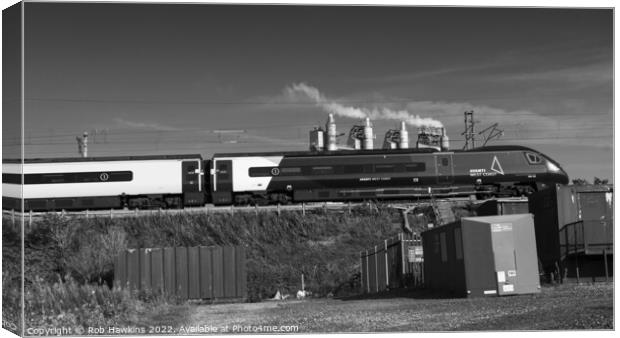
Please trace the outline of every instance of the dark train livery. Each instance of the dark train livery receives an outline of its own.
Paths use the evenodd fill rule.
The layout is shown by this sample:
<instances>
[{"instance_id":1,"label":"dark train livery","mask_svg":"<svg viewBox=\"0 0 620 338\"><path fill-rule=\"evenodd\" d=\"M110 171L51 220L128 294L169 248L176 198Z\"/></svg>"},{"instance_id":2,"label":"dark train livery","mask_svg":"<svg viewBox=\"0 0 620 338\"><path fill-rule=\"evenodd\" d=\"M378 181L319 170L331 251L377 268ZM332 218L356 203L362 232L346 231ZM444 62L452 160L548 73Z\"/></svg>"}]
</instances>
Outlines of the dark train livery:
<instances>
[{"instance_id":1,"label":"dark train livery","mask_svg":"<svg viewBox=\"0 0 620 338\"><path fill-rule=\"evenodd\" d=\"M476 194L480 197L525 195L551 185L568 183L568 176L557 162L532 149L519 146L493 146L464 151L438 151L431 149L367 150L313 152L284 152L229 154L216 154L209 160L204 160L198 155L154 156L131 157L26 160L23 167L24 173L23 196L21 190L20 162L3 162L3 209L19 209L19 197L24 196L26 210L90 209L127 207L132 208L196 206L211 202L216 205L333 201L349 201L416 198L432 196L451 196Z\"/></svg>"}]
</instances>

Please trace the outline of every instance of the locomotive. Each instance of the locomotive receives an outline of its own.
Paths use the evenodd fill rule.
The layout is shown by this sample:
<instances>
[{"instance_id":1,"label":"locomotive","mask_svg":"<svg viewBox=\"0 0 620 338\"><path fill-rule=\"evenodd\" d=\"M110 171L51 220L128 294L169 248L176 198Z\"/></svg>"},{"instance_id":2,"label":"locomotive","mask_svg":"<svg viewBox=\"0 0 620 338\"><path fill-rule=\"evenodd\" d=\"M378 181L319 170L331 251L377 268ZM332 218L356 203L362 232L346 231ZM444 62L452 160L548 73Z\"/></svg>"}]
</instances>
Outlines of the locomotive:
<instances>
[{"instance_id":1,"label":"locomotive","mask_svg":"<svg viewBox=\"0 0 620 338\"><path fill-rule=\"evenodd\" d=\"M444 151L430 148L406 149L377 149L355 150L216 154L206 160L199 155L140 156L48 159L4 160L3 165L3 209L21 210L21 198L24 202L24 210L73 210L115 208L180 208L211 203L218 205L236 205L339 201L352 201L423 198L434 196L445 197L475 195L479 197L526 195L552 185L568 183L568 175L556 161L535 150L521 146L489 146L466 150Z\"/></svg>"}]
</instances>

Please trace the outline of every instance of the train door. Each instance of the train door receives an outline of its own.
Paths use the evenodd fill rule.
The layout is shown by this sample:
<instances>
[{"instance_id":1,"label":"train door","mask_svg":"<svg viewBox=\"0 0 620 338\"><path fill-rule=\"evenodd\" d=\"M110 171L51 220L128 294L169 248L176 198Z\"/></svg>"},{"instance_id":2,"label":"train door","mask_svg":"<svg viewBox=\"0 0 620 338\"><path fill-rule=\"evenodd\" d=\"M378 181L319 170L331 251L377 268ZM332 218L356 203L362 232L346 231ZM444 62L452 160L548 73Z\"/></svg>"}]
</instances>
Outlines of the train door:
<instances>
[{"instance_id":1,"label":"train door","mask_svg":"<svg viewBox=\"0 0 620 338\"><path fill-rule=\"evenodd\" d=\"M437 183L443 184L448 183L453 183L453 171L452 154L435 154L436 164L436 171Z\"/></svg>"},{"instance_id":2,"label":"train door","mask_svg":"<svg viewBox=\"0 0 620 338\"><path fill-rule=\"evenodd\" d=\"M213 180L213 191L212 196L214 204L232 204L232 187L233 183L232 178L232 160L214 160L213 163L214 167Z\"/></svg>"},{"instance_id":3,"label":"train door","mask_svg":"<svg viewBox=\"0 0 620 338\"><path fill-rule=\"evenodd\" d=\"M182 181L183 203L184 206L199 205L204 205L204 194L202 191L202 178L203 173L201 169L201 160L182 161Z\"/></svg>"}]
</instances>

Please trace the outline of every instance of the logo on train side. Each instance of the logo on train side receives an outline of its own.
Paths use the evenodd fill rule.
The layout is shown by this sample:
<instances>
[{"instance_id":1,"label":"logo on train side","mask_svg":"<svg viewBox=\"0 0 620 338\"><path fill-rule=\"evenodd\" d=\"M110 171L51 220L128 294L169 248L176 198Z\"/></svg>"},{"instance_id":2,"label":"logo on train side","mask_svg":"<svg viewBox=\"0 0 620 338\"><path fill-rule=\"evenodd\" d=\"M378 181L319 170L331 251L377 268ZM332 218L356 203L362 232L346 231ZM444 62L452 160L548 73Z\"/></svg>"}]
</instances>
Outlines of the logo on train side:
<instances>
[{"instance_id":1,"label":"logo on train side","mask_svg":"<svg viewBox=\"0 0 620 338\"><path fill-rule=\"evenodd\" d=\"M504 172L502 167L498 159L497 160L497 156L495 156L494 155L492 164L490 169L502 175L504 175Z\"/></svg>"},{"instance_id":2,"label":"logo on train side","mask_svg":"<svg viewBox=\"0 0 620 338\"><path fill-rule=\"evenodd\" d=\"M488 176L494 176L498 174L504 175L504 171L497 157L498 156L494 156L491 164L490 171L486 171L488 170L484 168L478 169L471 169L470 168L469 173L471 177Z\"/></svg>"},{"instance_id":3,"label":"logo on train side","mask_svg":"<svg viewBox=\"0 0 620 338\"><path fill-rule=\"evenodd\" d=\"M281 173L280 172L279 168L275 167L271 169L271 173L273 176L277 176Z\"/></svg>"},{"instance_id":4,"label":"logo on train side","mask_svg":"<svg viewBox=\"0 0 620 338\"><path fill-rule=\"evenodd\" d=\"M109 178L109 174L104 172L99 175L100 180L103 181L107 181Z\"/></svg>"}]
</instances>

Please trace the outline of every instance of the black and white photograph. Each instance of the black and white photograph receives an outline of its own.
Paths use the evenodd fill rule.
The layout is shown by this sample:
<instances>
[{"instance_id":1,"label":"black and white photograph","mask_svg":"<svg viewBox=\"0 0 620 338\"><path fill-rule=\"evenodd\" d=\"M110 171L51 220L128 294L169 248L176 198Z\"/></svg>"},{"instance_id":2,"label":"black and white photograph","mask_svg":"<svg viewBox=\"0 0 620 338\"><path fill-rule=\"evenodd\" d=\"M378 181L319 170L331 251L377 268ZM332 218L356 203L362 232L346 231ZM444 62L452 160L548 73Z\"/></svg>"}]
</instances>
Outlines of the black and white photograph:
<instances>
[{"instance_id":1,"label":"black and white photograph","mask_svg":"<svg viewBox=\"0 0 620 338\"><path fill-rule=\"evenodd\" d=\"M352 333L507 332L549 332L610 334L614 332L614 7L489 5L415 4L138 2L124 1L2 1L2 330L11 336L280 335Z\"/></svg>"}]
</instances>

